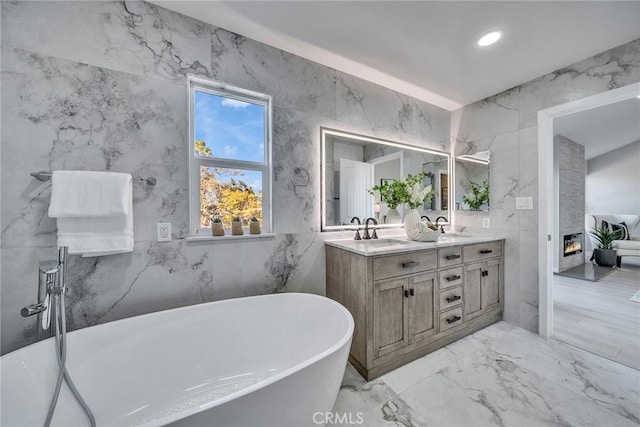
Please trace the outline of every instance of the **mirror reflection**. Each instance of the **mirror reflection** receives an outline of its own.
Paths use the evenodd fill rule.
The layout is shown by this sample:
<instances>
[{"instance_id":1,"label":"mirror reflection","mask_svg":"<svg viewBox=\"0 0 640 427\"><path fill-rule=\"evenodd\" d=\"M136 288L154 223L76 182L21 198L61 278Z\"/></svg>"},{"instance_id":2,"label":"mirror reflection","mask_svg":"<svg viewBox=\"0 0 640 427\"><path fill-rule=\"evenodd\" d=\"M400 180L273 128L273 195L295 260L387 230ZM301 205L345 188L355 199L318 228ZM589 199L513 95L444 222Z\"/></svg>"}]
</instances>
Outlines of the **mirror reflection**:
<instances>
[{"instance_id":1,"label":"mirror reflection","mask_svg":"<svg viewBox=\"0 0 640 427\"><path fill-rule=\"evenodd\" d=\"M489 205L490 160L491 154L488 150L476 153L459 156L455 159L455 210L480 211L489 211Z\"/></svg>"},{"instance_id":2,"label":"mirror reflection","mask_svg":"<svg viewBox=\"0 0 640 427\"><path fill-rule=\"evenodd\" d=\"M419 209L420 215L426 215L432 220L439 216L449 217L449 155L445 153L331 129L321 128L322 150L322 230L334 230L353 228L351 221L356 216L362 221L370 217L375 218L381 226L399 227L406 206L398 205L396 209L381 201L379 191L369 192L374 186L407 178L408 174L424 173L423 186L431 185L435 195Z\"/></svg>"}]
</instances>

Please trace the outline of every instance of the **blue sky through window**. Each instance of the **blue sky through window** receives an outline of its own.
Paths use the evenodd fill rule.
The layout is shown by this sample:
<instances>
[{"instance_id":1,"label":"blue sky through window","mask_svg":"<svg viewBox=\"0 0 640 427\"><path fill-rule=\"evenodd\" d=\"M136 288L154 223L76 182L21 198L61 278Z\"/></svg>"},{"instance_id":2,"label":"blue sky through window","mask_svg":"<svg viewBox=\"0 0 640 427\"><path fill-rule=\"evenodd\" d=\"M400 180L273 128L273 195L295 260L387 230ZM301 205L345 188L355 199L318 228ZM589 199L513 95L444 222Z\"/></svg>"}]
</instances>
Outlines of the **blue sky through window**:
<instances>
[{"instance_id":1,"label":"blue sky through window","mask_svg":"<svg viewBox=\"0 0 640 427\"><path fill-rule=\"evenodd\" d=\"M264 162L264 106L245 102L195 90L194 128L195 140L203 140L213 153L213 157L247 161Z\"/></svg>"}]
</instances>

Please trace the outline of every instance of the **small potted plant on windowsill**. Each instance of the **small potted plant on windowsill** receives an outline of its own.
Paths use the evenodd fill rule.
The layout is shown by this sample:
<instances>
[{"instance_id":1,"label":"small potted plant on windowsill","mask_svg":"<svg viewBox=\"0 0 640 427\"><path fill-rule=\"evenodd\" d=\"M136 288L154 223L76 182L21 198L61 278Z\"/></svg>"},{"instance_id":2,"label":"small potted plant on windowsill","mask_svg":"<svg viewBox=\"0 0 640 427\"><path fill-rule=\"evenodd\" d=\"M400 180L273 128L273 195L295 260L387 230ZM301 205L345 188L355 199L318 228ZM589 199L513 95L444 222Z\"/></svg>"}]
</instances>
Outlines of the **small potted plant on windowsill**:
<instances>
[{"instance_id":1,"label":"small potted plant on windowsill","mask_svg":"<svg viewBox=\"0 0 640 427\"><path fill-rule=\"evenodd\" d=\"M613 247L613 241L620 239L620 230L613 231L608 227L596 226L590 234L597 242L598 247L593 250L593 258L598 266L613 267L616 263L616 251Z\"/></svg>"},{"instance_id":2,"label":"small potted plant on windowsill","mask_svg":"<svg viewBox=\"0 0 640 427\"><path fill-rule=\"evenodd\" d=\"M243 235L244 233L243 231L241 218L238 216L234 216L232 219L232 230L231 234L234 235Z\"/></svg>"},{"instance_id":3,"label":"small potted plant on windowsill","mask_svg":"<svg viewBox=\"0 0 640 427\"><path fill-rule=\"evenodd\" d=\"M249 230L250 234L261 234L260 224L258 219L255 215L250 218L249 225Z\"/></svg>"},{"instance_id":4,"label":"small potted plant on windowsill","mask_svg":"<svg viewBox=\"0 0 640 427\"><path fill-rule=\"evenodd\" d=\"M225 235L225 231L222 222L221 218L219 216L215 216L212 220L212 235L215 236L223 236Z\"/></svg>"}]
</instances>

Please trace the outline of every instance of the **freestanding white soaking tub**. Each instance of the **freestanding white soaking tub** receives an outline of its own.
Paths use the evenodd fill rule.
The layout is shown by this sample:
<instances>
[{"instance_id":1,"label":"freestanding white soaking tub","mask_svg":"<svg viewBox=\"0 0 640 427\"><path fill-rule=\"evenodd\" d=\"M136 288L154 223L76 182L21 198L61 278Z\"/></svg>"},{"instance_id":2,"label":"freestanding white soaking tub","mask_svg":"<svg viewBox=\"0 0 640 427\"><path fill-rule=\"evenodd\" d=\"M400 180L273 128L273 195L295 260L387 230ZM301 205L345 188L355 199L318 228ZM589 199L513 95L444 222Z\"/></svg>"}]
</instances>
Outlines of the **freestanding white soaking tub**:
<instances>
[{"instance_id":1,"label":"freestanding white soaking tub","mask_svg":"<svg viewBox=\"0 0 640 427\"><path fill-rule=\"evenodd\" d=\"M313 414L331 412L343 376L354 327L353 318L346 309L334 301L317 295L285 293L228 300L186 307L129 318L79 330L68 334L67 367L74 382L95 415L98 426L160 425L197 426L315 426ZM44 422L58 373L53 338L10 353L1 358L1 426L41 426ZM88 425L88 421L65 384L51 425L58 426Z\"/></svg>"}]
</instances>

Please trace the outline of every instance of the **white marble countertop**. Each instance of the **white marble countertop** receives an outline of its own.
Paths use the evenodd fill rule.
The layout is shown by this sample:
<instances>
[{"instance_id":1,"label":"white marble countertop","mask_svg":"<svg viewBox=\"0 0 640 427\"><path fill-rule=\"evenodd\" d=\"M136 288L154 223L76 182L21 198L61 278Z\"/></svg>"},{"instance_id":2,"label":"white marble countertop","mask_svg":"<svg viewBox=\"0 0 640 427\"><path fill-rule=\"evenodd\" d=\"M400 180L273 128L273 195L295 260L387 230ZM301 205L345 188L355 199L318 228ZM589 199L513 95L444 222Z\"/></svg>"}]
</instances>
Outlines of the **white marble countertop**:
<instances>
[{"instance_id":1,"label":"white marble countertop","mask_svg":"<svg viewBox=\"0 0 640 427\"><path fill-rule=\"evenodd\" d=\"M437 242L420 242L409 240L406 235L400 235L384 237L377 239L356 241L352 239L346 240L341 240L325 241L326 245L343 249L355 253L366 256L372 256L401 253L429 249L433 249L464 244L470 244L487 242L499 240L503 240L504 236L496 236L478 235L458 233L448 233L441 236Z\"/></svg>"}]
</instances>

